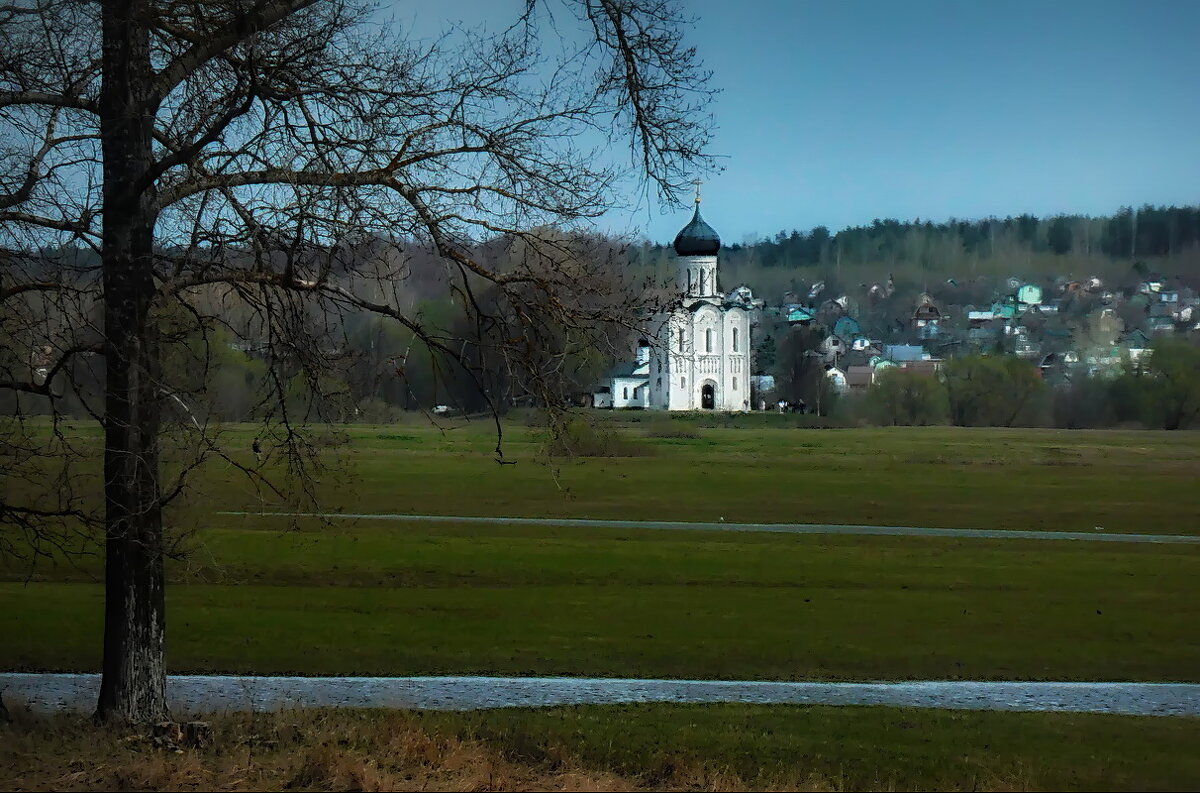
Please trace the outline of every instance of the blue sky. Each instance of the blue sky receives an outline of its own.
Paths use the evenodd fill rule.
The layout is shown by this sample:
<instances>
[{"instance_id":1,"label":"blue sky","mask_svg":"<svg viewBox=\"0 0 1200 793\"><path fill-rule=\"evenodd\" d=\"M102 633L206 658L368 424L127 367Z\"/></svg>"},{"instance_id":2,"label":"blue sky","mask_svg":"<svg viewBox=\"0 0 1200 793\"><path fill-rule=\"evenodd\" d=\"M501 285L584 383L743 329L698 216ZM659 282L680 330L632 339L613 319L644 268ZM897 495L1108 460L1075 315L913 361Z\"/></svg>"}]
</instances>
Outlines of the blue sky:
<instances>
[{"instance_id":1,"label":"blue sky","mask_svg":"<svg viewBox=\"0 0 1200 793\"><path fill-rule=\"evenodd\" d=\"M707 178L702 212L728 243L821 224L837 229L883 217L945 219L1028 213L1108 214L1124 204L1200 204L1200 0L1047 0L1043 2L924 1L692 0L685 5L698 19L686 38L699 50L721 91L713 107L719 129L711 152L720 156L725 171ZM656 206L609 222L637 227L653 241L668 241L687 218L687 209L673 209L664 216ZM467 22L484 9L493 20L506 4L459 0L448 4Z\"/></svg>"}]
</instances>

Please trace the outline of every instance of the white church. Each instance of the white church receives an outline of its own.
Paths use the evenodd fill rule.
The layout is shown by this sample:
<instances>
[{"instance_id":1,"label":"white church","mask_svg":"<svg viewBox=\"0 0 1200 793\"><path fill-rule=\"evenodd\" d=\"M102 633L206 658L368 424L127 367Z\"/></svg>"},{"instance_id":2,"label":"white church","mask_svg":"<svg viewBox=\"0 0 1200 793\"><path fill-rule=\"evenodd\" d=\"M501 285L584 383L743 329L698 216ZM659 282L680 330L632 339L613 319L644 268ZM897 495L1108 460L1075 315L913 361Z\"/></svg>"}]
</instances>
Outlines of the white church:
<instances>
[{"instance_id":1,"label":"white church","mask_svg":"<svg viewBox=\"0 0 1200 793\"><path fill-rule=\"evenodd\" d=\"M722 295L718 275L719 235L701 218L697 193L694 217L673 240L677 264L677 283L681 297L670 311L653 316L644 339L639 342L636 360L616 366L600 389L592 396L595 407L629 408L638 407L650 410L688 411L693 410L750 411L750 386L751 362L750 318L756 303L749 288L744 286Z\"/></svg>"}]
</instances>

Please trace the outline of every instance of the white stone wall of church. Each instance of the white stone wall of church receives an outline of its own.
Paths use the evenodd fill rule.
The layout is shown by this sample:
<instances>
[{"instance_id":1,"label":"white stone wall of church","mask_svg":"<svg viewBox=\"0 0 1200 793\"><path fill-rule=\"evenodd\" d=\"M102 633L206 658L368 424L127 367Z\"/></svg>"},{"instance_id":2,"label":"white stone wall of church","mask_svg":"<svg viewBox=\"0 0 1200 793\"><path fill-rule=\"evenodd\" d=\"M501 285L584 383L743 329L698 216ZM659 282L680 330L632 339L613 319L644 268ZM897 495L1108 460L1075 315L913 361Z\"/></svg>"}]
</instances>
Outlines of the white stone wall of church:
<instances>
[{"instance_id":1,"label":"white stone wall of church","mask_svg":"<svg viewBox=\"0 0 1200 793\"><path fill-rule=\"evenodd\" d=\"M662 409L662 387L665 367L663 363L664 359L664 334L658 318L652 321L647 337L650 342L649 355L649 368L647 409Z\"/></svg>"},{"instance_id":2,"label":"white stone wall of church","mask_svg":"<svg viewBox=\"0 0 1200 793\"><path fill-rule=\"evenodd\" d=\"M723 401L727 410L741 411L750 409L749 396L749 312L740 308L732 308L725 312L724 323L725 327L724 366L725 371L726 397ZM736 328L736 345L734 343L734 332Z\"/></svg>"},{"instance_id":3,"label":"white stone wall of church","mask_svg":"<svg viewBox=\"0 0 1200 793\"><path fill-rule=\"evenodd\" d=\"M669 384L670 388L669 401L669 410L685 410L693 408L690 388L694 380L694 329L692 325L690 313L681 310L674 313L671 320L671 342Z\"/></svg>"},{"instance_id":4,"label":"white stone wall of church","mask_svg":"<svg viewBox=\"0 0 1200 793\"><path fill-rule=\"evenodd\" d=\"M613 379L612 408L617 409L632 407L647 407L649 395L645 385L647 381L643 378L630 378L618 377Z\"/></svg>"},{"instance_id":5,"label":"white stone wall of church","mask_svg":"<svg viewBox=\"0 0 1200 793\"><path fill-rule=\"evenodd\" d=\"M712 296L718 294L717 273L717 265L718 261L716 256L690 256L688 257L678 257L677 285L681 292L688 296ZM704 277L704 288L701 292L701 273Z\"/></svg>"},{"instance_id":6,"label":"white stone wall of church","mask_svg":"<svg viewBox=\"0 0 1200 793\"><path fill-rule=\"evenodd\" d=\"M720 308L707 303L693 313L693 323L696 352L693 361L694 378L690 388L692 404L699 409L703 407L703 391L705 386L711 384L714 389L714 409L722 409L725 384L722 380L721 372L723 341L723 323Z\"/></svg>"},{"instance_id":7,"label":"white stone wall of church","mask_svg":"<svg viewBox=\"0 0 1200 793\"><path fill-rule=\"evenodd\" d=\"M701 409L704 384L709 381L715 385L715 410L738 411L747 409L749 397L749 314L741 309L724 309L714 305L704 305L693 311L683 309L657 321L653 339L645 404L648 409L686 410ZM735 347L733 328L738 330ZM710 349L708 331L712 332ZM681 346L680 329L683 333Z\"/></svg>"},{"instance_id":8,"label":"white stone wall of church","mask_svg":"<svg viewBox=\"0 0 1200 793\"><path fill-rule=\"evenodd\" d=\"M645 404L649 409L694 410L701 408L703 387L706 381L714 382L716 388L714 409L736 411L748 409L749 391L749 313L739 308L724 309L716 302L698 301L698 271L705 271L705 292L715 297L717 293L717 256L707 257L680 257L679 272L681 291L687 291L689 272L693 289L685 304L696 309L683 308L655 320L650 333L653 345ZM709 351L707 330L712 330L712 347ZM733 328L738 330L736 350L734 349ZM709 303L695 308L695 302Z\"/></svg>"},{"instance_id":9,"label":"white stone wall of church","mask_svg":"<svg viewBox=\"0 0 1200 793\"><path fill-rule=\"evenodd\" d=\"M678 330L682 327L674 314L656 316L652 321L650 331L652 346L650 361L649 389L647 399L647 409L662 410L672 409L674 403L678 402L677 389L672 387L672 380L679 376L677 372L679 365L676 361L679 348Z\"/></svg>"}]
</instances>

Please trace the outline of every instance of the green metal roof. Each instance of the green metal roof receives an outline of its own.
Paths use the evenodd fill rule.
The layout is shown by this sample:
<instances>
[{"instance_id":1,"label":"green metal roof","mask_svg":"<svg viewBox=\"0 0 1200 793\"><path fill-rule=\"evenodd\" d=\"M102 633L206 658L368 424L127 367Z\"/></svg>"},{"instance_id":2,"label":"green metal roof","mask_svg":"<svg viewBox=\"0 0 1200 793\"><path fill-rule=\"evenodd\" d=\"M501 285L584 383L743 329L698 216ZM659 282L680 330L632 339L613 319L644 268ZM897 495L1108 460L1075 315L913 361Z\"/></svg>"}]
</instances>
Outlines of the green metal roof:
<instances>
[{"instance_id":1,"label":"green metal roof","mask_svg":"<svg viewBox=\"0 0 1200 793\"><path fill-rule=\"evenodd\" d=\"M851 317L847 316L843 316L838 319L835 324L833 330L834 334L846 340L852 339L852 337L861 333L861 327L858 321Z\"/></svg>"},{"instance_id":2,"label":"green metal roof","mask_svg":"<svg viewBox=\"0 0 1200 793\"><path fill-rule=\"evenodd\" d=\"M808 310L802 308L798 308L790 311L787 318L789 322L804 322L811 321L815 319L814 315Z\"/></svg>"}]
</instances>

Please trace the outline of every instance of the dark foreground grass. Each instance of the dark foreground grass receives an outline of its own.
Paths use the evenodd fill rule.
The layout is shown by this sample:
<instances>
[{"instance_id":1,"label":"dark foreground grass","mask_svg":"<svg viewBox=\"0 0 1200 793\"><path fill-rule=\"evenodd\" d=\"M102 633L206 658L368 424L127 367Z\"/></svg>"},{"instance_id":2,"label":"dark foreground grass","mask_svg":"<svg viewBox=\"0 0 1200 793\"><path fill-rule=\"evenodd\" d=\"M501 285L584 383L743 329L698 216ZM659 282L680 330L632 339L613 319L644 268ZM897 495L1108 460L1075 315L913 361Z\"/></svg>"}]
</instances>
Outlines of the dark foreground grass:
<instances>
[{"instance_id":1,"label":"dark foreground grass","mask_svg":"<svg viewBox=\"0 0 1200 793\"><path fill-rule=\"evenodd\" d=\"M0 727L0 788L32 790L559 790L683 789L688 790L791 789L813 790L1190 790L1200 784L1200 756L1193 750L1200 735L1200 721L1194 719L1063 714L956 712L886 708L660 704L496 710L466 713L358 711L298 711L269 714L228 714L212 717L217 740L212 747L176 754L155 749L129 732L100 732L80 717L18 715L16 724Z\"/></svg>"}]
</instances>

